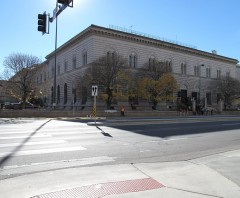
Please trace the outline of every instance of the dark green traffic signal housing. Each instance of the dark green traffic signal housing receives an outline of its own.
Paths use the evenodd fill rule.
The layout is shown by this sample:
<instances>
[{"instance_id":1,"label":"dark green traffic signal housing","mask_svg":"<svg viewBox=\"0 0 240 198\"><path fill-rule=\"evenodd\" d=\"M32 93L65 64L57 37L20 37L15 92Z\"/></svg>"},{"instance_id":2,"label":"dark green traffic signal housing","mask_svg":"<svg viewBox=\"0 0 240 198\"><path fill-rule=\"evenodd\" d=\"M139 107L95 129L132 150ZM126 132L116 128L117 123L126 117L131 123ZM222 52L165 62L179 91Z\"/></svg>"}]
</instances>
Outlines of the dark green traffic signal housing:
<instances>
[{"instance_id":1,"label":"dark green traffic signal housing","mask_svg":"<svg viewBox=\"0 0 240 198\"><path fill-rule=\"evenodd\" d=\"M58 3L61 4L69 4L69 0L58 0Z\"/></svg>"},{"instance_id":2,"label":"dark green traffic signal housing","mask_svg":"<svg viewBox=\"0 0 240 198\"><path fill-rule=\"evenodd\" d=\"M58 3L61 4L72 7L72 6L69 5L74 2L72 1L74 0L57 0Z\"/></svg>"},{"instance_id":3,"label":"dark green traffic signal housing","mask_svg":"<svg viewBox=\"0 0 240 198\"><path fill-rule=\"evenodd\" d=\"M47 29L47 17L46 13L42 14L38 14L38 31L40 31L44 33L48 32L46 31Z\"/></svg>"}]
</instances>

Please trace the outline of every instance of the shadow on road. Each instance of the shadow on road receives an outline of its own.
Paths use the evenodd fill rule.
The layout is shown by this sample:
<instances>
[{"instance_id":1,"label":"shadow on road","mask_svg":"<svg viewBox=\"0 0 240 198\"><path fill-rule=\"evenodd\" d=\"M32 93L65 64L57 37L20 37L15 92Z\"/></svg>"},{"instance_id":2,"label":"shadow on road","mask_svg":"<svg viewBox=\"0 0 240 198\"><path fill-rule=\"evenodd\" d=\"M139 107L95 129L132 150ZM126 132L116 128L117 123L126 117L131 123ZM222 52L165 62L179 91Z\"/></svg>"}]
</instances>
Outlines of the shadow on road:
<instances>
[{"instance_id":1,"label":"shadow on road","mask_svg":"<svg viewBox=\"0 0 240 198\"><path fill-rule=\"evenodd\" d=\"M107 127L123 130L134 133L142 135L165 138L172 136L177 136L195 134L218 132L229 130L240 129L240 120L227 120L212 121L208 120L204 121L192 120L193 121L185 120L180 120L176 119L168 120L168 123L163 123L167 120L162 120L160 119L153 122L152 120L146 121L146 119L129 119L126 123L120 119L114 121L114 120L109 123L107 121L105 122ZM75 120L66 119L63 121L73 122L77 122L86 123L90 120ZM98 129L101 131L105 133L102 129ZM107 131L111 134L110 130Z\"/></svg>"},{"instance_id":2,"label":"shadow on road","mask_svg":"<svg viewBox=\"0 0 240 198\"><path fill-rule=\"evenodd\" d=\"M124 130L138 134L149 136L159 137L164 138L172 136L177 136L195 134L207 133L218 132L229 130L240 129L240 121L217 121L215 122L205 122L183 123L174 123L164 124L160 123L156 124L150 123L142 124L142 123L131 125L124 125L111 126L111 128L115 128L117 129Z\"/></svg>"},{"instance_id":3,"label":"shadow on road","mask_svg":"<svg viewBox=\"0 0 240 198\"><path fill-rule=\"evenodd\" d=\"M52 120L48 120L48 121L44 123L40 126L25 139L9 154L4 157L0 160L0 167L4 164L16 153L32 138L41 128L49 122Z\"/></svg>"}]
</instances>

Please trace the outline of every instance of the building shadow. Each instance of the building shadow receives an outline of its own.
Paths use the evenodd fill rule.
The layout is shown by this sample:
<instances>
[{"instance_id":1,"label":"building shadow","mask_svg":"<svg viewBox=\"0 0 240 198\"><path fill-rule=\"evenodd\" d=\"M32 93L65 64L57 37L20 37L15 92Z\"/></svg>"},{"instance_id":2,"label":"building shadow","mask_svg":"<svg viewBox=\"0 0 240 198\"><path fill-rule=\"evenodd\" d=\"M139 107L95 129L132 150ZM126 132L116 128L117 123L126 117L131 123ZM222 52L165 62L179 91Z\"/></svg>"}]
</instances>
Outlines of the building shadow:
<instances>
[{"instance_id":1,"label":"building shadow","mask_svg":"<svg viewBox=\"0 0 240 198\"><path fill-rule=\"evenodd\" d=\"M209 122L205 122L183 123L177 123L159 124L161 123L156 124L152 123L144 124L140 123L135 125L129 124L128 126L127 124L119 126L110 126L108 127L113 128L142 135L156 137L165 138L173 136L179 136L195 134L202 134L207 133L220 132L230 130L240 129L240 122L238 121L225 121Z\"/></svg>"}]
</instances>

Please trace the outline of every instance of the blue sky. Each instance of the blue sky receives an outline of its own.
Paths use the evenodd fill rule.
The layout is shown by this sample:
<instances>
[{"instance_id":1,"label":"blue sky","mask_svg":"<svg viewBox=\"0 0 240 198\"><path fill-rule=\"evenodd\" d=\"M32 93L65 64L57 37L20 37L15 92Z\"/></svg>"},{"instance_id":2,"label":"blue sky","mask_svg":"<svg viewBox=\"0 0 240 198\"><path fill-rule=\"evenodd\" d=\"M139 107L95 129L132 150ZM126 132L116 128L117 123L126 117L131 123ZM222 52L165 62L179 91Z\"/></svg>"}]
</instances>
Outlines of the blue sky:
<instances>
[{"instance_id":1,"label":"blue sky","mask_svg":"<svg viewBox=\"0 0 240 198\"><path fill-rule=\"evenodd\" d=\"M74 0L74 7L65 9L58 17L58 47L92 24L107 27L111 24L114 25L127 28L142 32L180 42L186 43L197 47L197 49L209 52L212 50L217 50L218 54L240 60L240 0L110 0ZM1 43L0 52L0 73L3 68L3 61L9 54L18 52L37 56L44 61L46 55L54 50L55 28L55 23L50 23L50 34L42 36L37 30L37 15L45 11L51 15L56 3L56 0L12 0L10 1L2 1L0 14L1 20L0 43Z\"/></svg>"}]
</instances>

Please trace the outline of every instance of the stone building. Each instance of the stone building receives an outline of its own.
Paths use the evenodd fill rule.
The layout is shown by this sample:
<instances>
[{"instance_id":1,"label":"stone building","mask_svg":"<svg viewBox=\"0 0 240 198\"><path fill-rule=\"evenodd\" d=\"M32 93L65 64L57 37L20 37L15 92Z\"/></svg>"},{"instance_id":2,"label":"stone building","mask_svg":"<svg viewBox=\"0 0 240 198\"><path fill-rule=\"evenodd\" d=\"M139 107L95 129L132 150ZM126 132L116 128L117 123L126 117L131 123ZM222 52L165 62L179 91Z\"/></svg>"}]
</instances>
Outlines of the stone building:
<instances>
[{"instance_id":1,"label":"stone building","mask_svg":"<svg viewBox=\"0 0 240 198\"><path fill-rule=\"evenodd\" d=\"M240 65L238 63L236 66L236 77L235 75L236 79L238 79L240 82Z\"/></svg>"},{"instance_id":2,"label":"stone building","mask_svg":"<svg viewBox=\"0 0 240 198\"><path fill-rule=\"evenodd\" d=\"M238 60L224 56L218 55L216 51L208 52L202 51L190 46L162 40L162 39L155 37L121 29L120 30L115 27L107 28L92 25L87 28L61 46L57 49L56 66L56 102L58 107L66 108L70 107L74 104L79 106L90 105L92 101L84 93L90 91L80 87L78 80L83 73L85 68L95 60L100 57L113 52L122 56L128 59L128 63L134 71L140 68L146 63L152 60L164 61L170 66L179 86L179 92L175 95L181 99L196 100L205 99L207 105L216 106L218 99L221 95L214 84L214 82L224 76L230 76L234 78L239 78L237 71L237 67ZM46 56L46 61L42 64L42 68L35 77L37 87L41 89L42 96L47 104L51 106L53 102L53 95L55 63L55 51Z\"/></svg>"}]
</instances>

